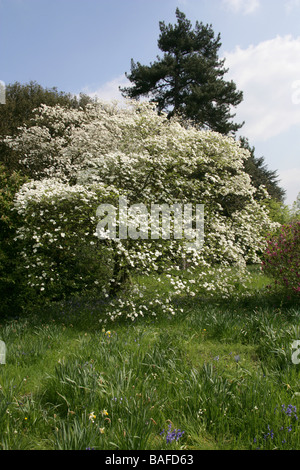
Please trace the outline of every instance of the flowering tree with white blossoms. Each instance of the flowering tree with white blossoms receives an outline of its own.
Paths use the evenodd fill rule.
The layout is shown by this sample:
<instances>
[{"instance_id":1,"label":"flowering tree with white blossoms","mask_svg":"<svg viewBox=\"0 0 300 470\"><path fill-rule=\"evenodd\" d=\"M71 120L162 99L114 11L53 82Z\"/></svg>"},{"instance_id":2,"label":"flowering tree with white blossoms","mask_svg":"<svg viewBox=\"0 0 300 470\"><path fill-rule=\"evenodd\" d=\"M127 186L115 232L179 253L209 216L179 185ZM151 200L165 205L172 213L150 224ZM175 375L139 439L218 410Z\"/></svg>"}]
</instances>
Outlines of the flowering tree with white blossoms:
<instances>
[{"instance_id":1,"label":"flowering tree with white blossoms","mask_svg":"<svg viewBox=\"0 0 300 470\"><path fill-rule=\"evenodd\" d=\"M6 137L6 143L18 153L25 171L31 178L16 195L15 208L24 219L17 236L23 241L22 263L27 274L27 284L32 293L51 300L87 290L107 299L107 312L111 319L124 315L133 319L140 315L155 313L158 307L174 315L173 295L213 295L217 293L225 297L232 293L236 282L246 275L246 262L259 262L259 255L264 246L264 233L272 227L266 208L254 199L255 190L244 168L244 162L250 155L233 138L209 131L202 131L156 112L153 104L129 101L126 107L118 107L117 103L92 103L85 111L43 106L36 110L30 127L24 126L15 138ZM185 239L166 238L162 235L159 239L138 235L142 217L136 211L132 222L136 229L136 237L123 239L99 238L97 231L97 208L102 204L110 204L117 208L120 195L131 205L142 204L150 208L151 204L183 205L188 204L204 204L205 239L202 248L187 250ZM148 275L156 272L157 296L147 300L147 293L135 280L138 275ZM163 299L159 283L168 278L170 287L168 294Z\"/></svg>"}]
</instances>

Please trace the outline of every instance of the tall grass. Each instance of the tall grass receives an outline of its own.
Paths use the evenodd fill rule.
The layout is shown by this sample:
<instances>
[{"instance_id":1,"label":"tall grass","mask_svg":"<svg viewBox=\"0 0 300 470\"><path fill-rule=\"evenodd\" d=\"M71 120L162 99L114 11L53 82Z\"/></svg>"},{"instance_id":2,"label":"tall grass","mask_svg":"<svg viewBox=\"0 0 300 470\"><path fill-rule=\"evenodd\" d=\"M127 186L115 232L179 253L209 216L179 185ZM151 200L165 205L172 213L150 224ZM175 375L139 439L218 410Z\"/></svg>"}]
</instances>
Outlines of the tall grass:
<instances>
[{"instance_id":1,"label":"tall grass","mask_svg":"<svg viewBox=\"0 0 300 470\"><path fill-rule=\"evenodd\" d=\"M291 343L300 338L300 310L298 305L285 304L265 294L261 278L253 273L252 294L238 301L176 299L184 309L180 316L137 319L135 323L120 322L103 326L101 305L89 299L54 305L48 312L32 312L23 318L2 320L0 336L7 346L6 365L0 365L0 448L5 449L125 449L129 450L148 449L300 449L300 436L297 416L300 403L299 366L291 361Z\"/></svg>"}]
</instances>

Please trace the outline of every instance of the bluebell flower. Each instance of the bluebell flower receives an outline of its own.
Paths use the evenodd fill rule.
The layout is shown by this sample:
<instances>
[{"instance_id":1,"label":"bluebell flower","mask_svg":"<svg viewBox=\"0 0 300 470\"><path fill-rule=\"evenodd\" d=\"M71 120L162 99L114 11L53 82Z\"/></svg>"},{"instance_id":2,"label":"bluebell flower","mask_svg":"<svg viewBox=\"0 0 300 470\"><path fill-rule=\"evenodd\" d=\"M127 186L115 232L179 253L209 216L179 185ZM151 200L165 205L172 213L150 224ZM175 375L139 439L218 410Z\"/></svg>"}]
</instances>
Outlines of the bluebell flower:
<instances>
[{"instance_id":1,"label":"bluebell flower","mask_svg":"<svg viewBox=\"0 0 300 470\"><path fill-rule=\"evenodd\" d=\"M183 436L184 432L179 429L173 429L172 431L172 424L170 423L168 427L168 430L166 436L166 443L169 444L173 442L174 440L177 441ZM163 429L163 430L160 434L160 435L164 435L165 433L165 429Z\"/></svg>"}]
</instances>

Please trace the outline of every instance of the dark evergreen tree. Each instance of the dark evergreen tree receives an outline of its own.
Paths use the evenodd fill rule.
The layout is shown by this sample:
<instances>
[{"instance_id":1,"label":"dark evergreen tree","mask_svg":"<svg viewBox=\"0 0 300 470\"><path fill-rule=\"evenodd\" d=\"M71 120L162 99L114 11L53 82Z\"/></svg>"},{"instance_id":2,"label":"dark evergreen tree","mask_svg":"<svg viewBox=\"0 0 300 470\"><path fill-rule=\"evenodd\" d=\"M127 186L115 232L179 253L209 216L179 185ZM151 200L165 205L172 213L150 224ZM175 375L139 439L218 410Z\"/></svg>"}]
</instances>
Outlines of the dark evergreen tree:
<instances>
[{"instance_id":1,"label":"dark evergreen tree","mask_svg":"<svg viewBox=\"0 0 300 470\"><path fill-rule=\"evenodd\" d=\"M240 137L240 141L243 148L247 149L250 153L250 157L245 163L245 170L250 176L254 187L259 188L260 185L264 185L272 199L278 202L283 202L285 197L285 190L280 187L279 184L277 170L269 170L265 161L264 157L255 157L255 147L250 147L249 140L245 137Z\"/></svg>"},{"instance_id":2,"label":"dark evergreen tree","mask_svg":"<svg viewBox=\"0 0 300 470\"><path fill-rule=\"evenodd\" d=\"M178 115L191 121L201 128L207 128L225 134L237 131L244 124L235 124L230 120L236 115L230 115L231 107L236 107L243 99L243 93L237 90L234 81L224 81L224 76L228 71L224 66L224 60L219 60L218 53L221 46L220 33L216 38L211 25L207 25L197 22L193 30L191 23L177 7L176 11L177 25L167 25L163 22L159 22L160 32L158 47L164 54L162 58L157 57L157 61L148 66L142 65L131 60L131 73L126 75L134 86L121 88L123 96L133 98L147 97L157 104L158 110L167 112L169 116Z\"/></svg>"}]
</instances>

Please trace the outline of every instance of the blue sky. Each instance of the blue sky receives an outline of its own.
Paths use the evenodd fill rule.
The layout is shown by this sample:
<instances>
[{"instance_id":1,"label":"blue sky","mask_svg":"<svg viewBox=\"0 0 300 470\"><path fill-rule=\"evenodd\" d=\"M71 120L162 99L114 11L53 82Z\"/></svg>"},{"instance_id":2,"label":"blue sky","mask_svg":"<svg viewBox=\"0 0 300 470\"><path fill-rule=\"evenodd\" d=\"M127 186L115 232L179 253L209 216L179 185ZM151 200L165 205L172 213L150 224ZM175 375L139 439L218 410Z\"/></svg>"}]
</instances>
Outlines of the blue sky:
<instances>
[{"instance_id":1,"label":"blue sky","mask_svg":"<svg viewBox=\"0 0 300 470\"><path fill-rule=\"evenodd\" d=\"M269 169L277 170L283 187L287 192L286 204L292 203L300 191L300 0L0 0L0 80L7 84L15 82L26 83L33 80L45 87L56 87L60 90L77 94L82 91L106 100L119 99L118 85L130 85L123 74L130 71L131 58L147 65L161 53L157 47L159 32L159 22L176 23L175 11L177 6L194 25L196 20L211 24L216 34L220 33L222 45L220 56L225 58L229 71L226 78L234 80L240 90L244 91L244 101L236 109L236 122L246 121L240 133L249 138L250 144L256 148L256 157L264 156Z\"/></svg>"}]
</instances>

